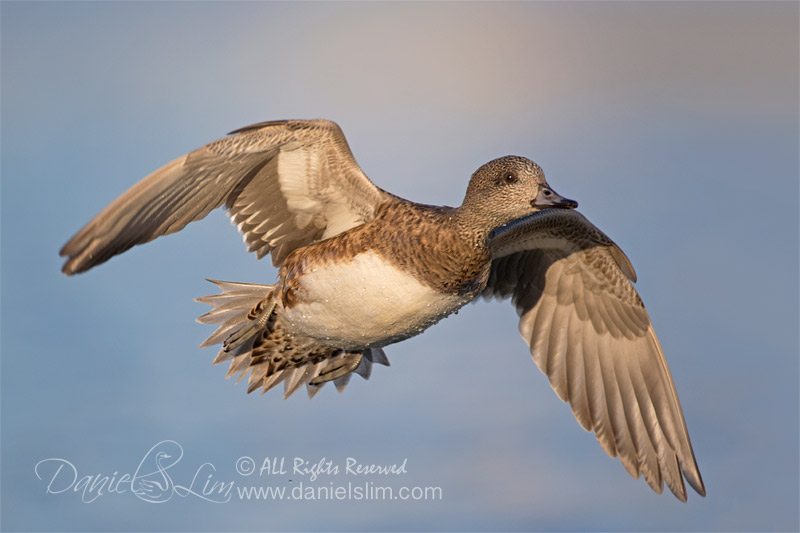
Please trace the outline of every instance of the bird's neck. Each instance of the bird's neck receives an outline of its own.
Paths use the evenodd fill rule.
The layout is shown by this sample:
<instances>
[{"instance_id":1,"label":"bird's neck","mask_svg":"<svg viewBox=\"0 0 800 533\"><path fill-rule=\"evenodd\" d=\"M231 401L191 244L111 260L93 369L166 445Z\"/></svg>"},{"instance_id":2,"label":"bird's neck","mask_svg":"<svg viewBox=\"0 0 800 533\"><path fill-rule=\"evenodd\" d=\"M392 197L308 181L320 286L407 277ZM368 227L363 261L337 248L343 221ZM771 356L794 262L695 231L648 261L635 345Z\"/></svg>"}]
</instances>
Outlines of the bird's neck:
<instances>
[{"instance_id":1,"label":"bird's neck","mask_svg":"<svg viewBox=\"0 0 800 533\"><path fill-rule=\"evenodd\" d=\"M453 213L453 222L460 238L471 246L477 248L488 250L488 244L489 236L493 229L502 224L495 217L481 213L462 205L461 207L455 209Z\"/></svg>"}]
</instances>

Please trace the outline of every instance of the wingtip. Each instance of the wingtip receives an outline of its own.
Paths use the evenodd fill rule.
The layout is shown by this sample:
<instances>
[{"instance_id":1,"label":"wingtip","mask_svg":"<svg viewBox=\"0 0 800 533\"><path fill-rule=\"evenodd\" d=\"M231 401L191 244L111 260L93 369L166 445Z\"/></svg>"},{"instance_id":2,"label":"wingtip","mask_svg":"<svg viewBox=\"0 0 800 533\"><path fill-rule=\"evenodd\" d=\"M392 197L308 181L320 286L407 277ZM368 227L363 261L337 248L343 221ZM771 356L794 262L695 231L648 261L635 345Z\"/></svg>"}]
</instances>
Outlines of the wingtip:
<instances>
[{"instance_id":1,"label":"wingtip","mask_svg":"<svg viewBox=\"0 0 800 533\"><path fill-rule=\"evenodd\" d=\"M686 479L692 488L702 497L706 498L706 489L703 481L698 471L696 471L696 475L696 479L694 479L695 476L686 476Z\"/></svg>"},{"instance_id":2,"label":"wingtip","mask_svg":"<svg viewBox=\"0 0 800 533\"><path fill-rule=\"evenodd\" d=\"M69 249L71 241L65 244L58 252L58 256L67 258L61 268L61 272L69 277L75 273L71 266L74 261L74 258L70 252Z\"/></svg>"},{"instance_id":3,"label":"wingtip","mask_svg":"<svg viewBox=\"0 0 800 533\"><path fill-rule=\"evenodd\" d=\"M81 273L89 268L81 268L80 266L76 267L75 264L75 257L71 257L65 261L61 268L61 272L68 277L72 277L73 275ZM65 254L59 254L62 256Z\"/></svg>"}]
</instances>

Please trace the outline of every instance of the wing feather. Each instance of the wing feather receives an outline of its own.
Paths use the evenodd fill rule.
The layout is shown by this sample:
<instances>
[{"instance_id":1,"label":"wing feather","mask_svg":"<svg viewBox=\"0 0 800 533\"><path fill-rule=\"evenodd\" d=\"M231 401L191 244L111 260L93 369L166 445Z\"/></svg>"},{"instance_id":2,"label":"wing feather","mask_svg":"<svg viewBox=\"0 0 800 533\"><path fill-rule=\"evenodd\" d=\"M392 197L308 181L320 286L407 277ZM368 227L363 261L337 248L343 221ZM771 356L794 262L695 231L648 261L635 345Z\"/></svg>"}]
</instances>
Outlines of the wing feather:
<instances>
[{"instance_id":1,"label":"wing feather","mask_svg":"<svg viewBox=\"0 0 800 533\"><path fill-rule=\"evenodd\" d=\"M292 250L331 236L373 219L377 207L392 197L374 185L359 168L340 129L335 123L324 120L295 120L260 123L234 131L231 136L215 141L169 163L142 180L114 201L77 233L59 252L68 258L61 271L69 275L85 271L134 246L183 229L188 223L201 219L216 208L226 207L232 221L243 235L248 250L257 253L259 259L272 251L272 263L279 266Z\"/></svg>"},{"instance_id":2,"label":"wing feather","mask_svg":"<svg viewBox=\"0 0 800 533\"><path fill-rule=\"evenodd\" d=\"M520 316L519 329L537 365L545 373L558 396L568 402L581 426L595 433L603 449L611 456L618 456L626 470L634 477L642 476L654 491L661 492L665 483L679 499L686 501L685 478L700 495L705 493L674 384L648 315L632 283L636 278L635 271L624 253L606 236L575 210L552 209L540 212L497 229L489 236L493 262L484 297L511 298Z\"/></svg>"},{"instance_id":3,"label":"wing feather","mask_svg":"<svg viewBox=\"0 0 800 533\"><path fill-rule=\"evenodd\" d=\"M626 416L622 397L619 389L618 380L615 372L613 356L609 353L608 336L599 338L597 344L601 364L600 368L606 396L606 400L609 411L614 438L621 462L630 475L636 479L640 476L640 463Z\"/></svg>"},{"instance_id":4,"label":"wing feather","mask_svg":"<svg viewBox=\"0 0 800 533\"><path fill-rule=\"evenodd\" d=\"M601 361L598 347L590 327L582 328L583 343L582 344L585 375L584 379L587 389L587 397L593 427L597 438L603 448L609 456L616 457L618 453L607 400L606 392L603 379L598 379L597 376L602 376Z\"/></svg>"},{"instance_id":5,"label":"wing feather","mask_svg":"<svg viewBox=\"0 0 800 533\"><path fill-rule=\"evenodd\" d=\"M583 341L580 328L574 326L581 320L574 312L570 317L570 323L568 337L568 343L565 354L567 362L567 381L569 396L569 400L573 413L580 424L586 431L591 431L593 424L588 401L588 397L582 341Z\"/></svg>"},{"instance_id":6,"label":"wing feather","mask_svg":"<svg viewBox=\"0 0 800 533\"><path fill-rule=\"evenodd\" d=\"M545 368L545 372L550 378L551 385L559 397L563 401L567 401L568 397L567 371L566 358L566 341L568 324L571 313L571 309L563 305L556 305L549 331L549 339L547 359L547 364Z\"/></svg>"}]
</instances>

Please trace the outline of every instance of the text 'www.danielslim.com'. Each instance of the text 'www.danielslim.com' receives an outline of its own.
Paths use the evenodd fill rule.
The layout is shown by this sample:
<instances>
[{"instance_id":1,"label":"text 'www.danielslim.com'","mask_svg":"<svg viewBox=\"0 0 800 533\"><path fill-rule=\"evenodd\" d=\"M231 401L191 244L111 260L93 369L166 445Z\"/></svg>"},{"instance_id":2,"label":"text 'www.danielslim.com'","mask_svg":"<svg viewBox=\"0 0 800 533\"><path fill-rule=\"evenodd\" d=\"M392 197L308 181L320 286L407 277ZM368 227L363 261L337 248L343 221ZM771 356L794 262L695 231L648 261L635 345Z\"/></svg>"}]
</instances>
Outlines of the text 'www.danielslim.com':
<instances>
[{"instance_id":1,"label":"text 'www.danielslim.com'","mask_svg":"<svg viewBox=\"0 0 800 533\"><path fill-rule=\"evenodd\" d=\"M236 491L240 500L386 500L442 500L442 487L411 487L403 486L399 488L377 485L372 482L357 484L350 482L346 484L312 485L305 485L301 482L294 486L237 486Z\"/></svg>"}]
</instances>

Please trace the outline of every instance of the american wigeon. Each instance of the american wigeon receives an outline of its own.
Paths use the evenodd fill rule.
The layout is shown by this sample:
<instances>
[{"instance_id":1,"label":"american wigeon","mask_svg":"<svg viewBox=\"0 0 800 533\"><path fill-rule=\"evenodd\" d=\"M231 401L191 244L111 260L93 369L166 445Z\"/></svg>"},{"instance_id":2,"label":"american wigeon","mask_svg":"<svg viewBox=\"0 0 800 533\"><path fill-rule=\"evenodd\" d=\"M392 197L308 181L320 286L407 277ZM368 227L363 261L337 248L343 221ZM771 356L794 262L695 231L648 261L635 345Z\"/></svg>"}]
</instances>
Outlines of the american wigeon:
<instances>
[{"instance_id":1,"label":"american wigeon","mask_svg":"<svg viewBox=\"0 0 800 533\"><path fill-rule=\"evenodd\" d=\"M326 120L264 122L246 127L175 160L145 178L103 210L62 248L65 275L83 272L138 244L178 231L223 205L243 235L248 249L261 257L270 254L279 271L275 285L215 281L222 293L197 299L214 307L198 321L220 325L203 345L223 344L214 363L231 360L229 374L249 375L249 389L268 390L283 382L286 397L305 384L311 397L329 380L342 390L354 372L368 378L373 363L388 364L382 347L415 336L476 298L510 298L520 316L519 329L534 359L562 400L568 401L581 426L594 433L607 454L619 457L632 477L642 475L655 491L662 492L662 480L680 500L687 500L682 474L699 494L706 495L675 388L648 315L634 287L635 271L623 251L575 209L578 203L561 197L549 186L540 167L526 158L508 155L485 164L473 174L460 208L424 205L407 201L376 187L359 168L338 125Z\"/></svg>"}]
</instances>

